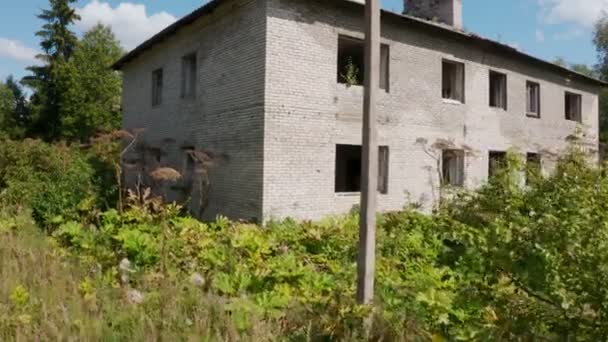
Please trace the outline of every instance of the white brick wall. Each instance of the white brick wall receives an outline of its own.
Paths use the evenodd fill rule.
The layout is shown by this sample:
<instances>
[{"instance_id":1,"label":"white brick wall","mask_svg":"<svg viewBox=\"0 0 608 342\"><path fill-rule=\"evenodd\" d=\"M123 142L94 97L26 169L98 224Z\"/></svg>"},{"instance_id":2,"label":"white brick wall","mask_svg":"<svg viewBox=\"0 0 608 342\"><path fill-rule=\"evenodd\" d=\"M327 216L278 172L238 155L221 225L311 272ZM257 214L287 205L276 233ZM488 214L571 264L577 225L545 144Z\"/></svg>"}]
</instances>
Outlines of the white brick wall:
<instances>
[{"instance_id":1,"label":"white brick wall","mask_svg":"<svg viewBox=\"0 0 608 342\"><path fill-rule=\"evenodd\" d=\"M163 163L183 166L183 153L178 147L185 144L212 151L223 161L211 171L212 192L204 218L211 218L220 213L233 218L276 218L280 217L315 218L348 210L360 200L357 195L334 194L335 144L361 144L362 88L345 86L336 82L338 34L362 38L363 7L357 4L337 1L303 0L225 0L211 15L202 18L128 64L124 70L124 127L130 128L146 127L146 140L167 152ZM597 144L598 120L598 87L566 80L564 76L541 70L528 64L473 47L465 41L453 39L412 26L398 18L383 17L382 42L390 46L390 92L379 95L379 143L390 147L389 193L378 197L381 211L397 209L410 202L420 202L428 207L437 199L437 162L425 152L419 141L426 140L430 146L439 139L452 140L457 148L467 146L473 151L466 159L466 183L468 187L480 186L487 178L488 150L516 149L522 152L542 152L545 166L551 167L550 155L566 148L565 138L574 133L577 124L564 120L564 90L570 90L583 95L583 128L590 143ZM445 103L441 98L441 58L465 62L466 104ZM196 102L179 99L181 57L198 50L200 72ZM489 108L488 69L508 74L508 111ZM525 116L525 86L527 79L540 83L542 119L532 119ZM164 66L165 89L163 106L151 108L151 71Z\"/></svg>"},{"instance_id":2,"label":"white brick wall","mask_svg":"<svg viewBox=\"0 0 608 342\"><path fill-rule=\"evenodd\" d=\"M482 184L487 178L488 150L505 150L515 148L523 153L545 151L557 152L565 148L565 138L575 131L576 124L564 119L564 90L571 89L583 94L584 125L591 141L597 144L598 118L597 88L583 84L570 84L560 75L550 74L523 63L474 48L462 42L412 27L398 20L385 17L382 26L382 42L390 45L390 93L379 93L379 143L390 147L389 194L379 196L380 210L398 209L410 201L423 203L428 207L437 197L437 164L416 141L423 138L431 145L438 139L453 140L456 146L470 146L474 152L466 159L466 183L470 188ZM334 194L335 144L361 144L362 87L348 88L336 82L337 47L339 34L363 38L363 7L351 4L312 0L269 0L267 43L264 191L264 212L267 218L289 216L301 218L315 218L346 211L359 201L359 196ZM464 62L466 70L466 104L457 105L444 102L441 97L441 65L442 57ZM489 108L488 72L490 68L508 74L508 111ZM541 83L542 119L532 119L525 116L526 79ZM545 153L543 162L550 168L549 156Z\"/></svg>"},{"instance_id":3,"label":"white brick wall","mask_svg":"<svg viewBox=\"0 0 608 342\"><path fill-rule=\"evenodd\" d=\"M163 149L167 154L162 163L181 169L185 155L179 146L188 145L213 152L219 164L211 169L211 189L209 206L205 212L204 218L212 218L219 213L232 218L260 218L262 214L262 179L264 91L266 22L265 15L266 3L262 0L227 1L225 6L220 6L209 16L204 17L143 54L124 68L124 83L123 108L125 129L146 128L146 141ZM199 69L196 101L180 99L181 81L181 58L195 50L198 54ZM151 72L160 67L164 68L164 85L163 104L158 107L151 107Z\"/></svg>"}]
</instances>

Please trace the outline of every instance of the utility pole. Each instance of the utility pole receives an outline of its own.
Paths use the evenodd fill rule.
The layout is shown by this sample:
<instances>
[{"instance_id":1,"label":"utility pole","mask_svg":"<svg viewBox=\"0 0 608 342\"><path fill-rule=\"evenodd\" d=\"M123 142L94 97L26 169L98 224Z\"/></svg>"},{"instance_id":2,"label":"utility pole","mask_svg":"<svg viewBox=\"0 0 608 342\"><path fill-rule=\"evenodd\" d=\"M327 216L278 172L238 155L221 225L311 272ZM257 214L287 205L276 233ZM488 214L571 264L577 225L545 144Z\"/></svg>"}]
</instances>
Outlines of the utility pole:
<instances>
[{"instance_id":1,"label":"utility pole","mask_svg":"<svg viewBox=\"0 0 608 342\"><path fill-rule=\"evenodd\" d=\"M380 11L379 0L365 0L365 53L364 76L364 106L363 111L361 189L358 270L358 278L357 299L360 304L368 304L373 301L374 293L375 261L376 227L376 205L378 181L378 157L376 99L379 83L380 41Z\"/></svg>"}]
</instances>

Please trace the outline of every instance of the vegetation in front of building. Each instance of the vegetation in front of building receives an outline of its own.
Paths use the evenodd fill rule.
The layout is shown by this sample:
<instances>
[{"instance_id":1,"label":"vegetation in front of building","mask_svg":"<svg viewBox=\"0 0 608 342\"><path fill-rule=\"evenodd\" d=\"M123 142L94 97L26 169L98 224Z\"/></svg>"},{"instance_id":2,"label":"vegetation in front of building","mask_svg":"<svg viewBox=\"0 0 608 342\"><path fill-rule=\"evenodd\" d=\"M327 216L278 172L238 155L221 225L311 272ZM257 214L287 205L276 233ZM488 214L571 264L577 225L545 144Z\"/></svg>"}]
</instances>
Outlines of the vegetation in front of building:
<instances>
[{"instance_id":1,"label":"vegetation in front of building","mask_svg":"<svg viewBox=\"0 0 608 342\"><path fill-rule=\"evenodd\" d=\"M463 192L439 206L431 216L408 209L379 216L376 302L371 306L360 306L354 301L358 228L357 213L329 218L318 222L276 221L263 226L219 218L209 223L198 222L178 206L165 204L143 187L124 198L124 211L117 210L115 192L107 191L115 184L112 167L100 167L96 149L84 150L32 141L4 142L0 146L1 255L0 282L0 336L1 340L58 339L70 337L92 340L158 339L178 340L204 336L215 339L274 340L278 338L302 340L514 340L564 339L603 340L608 329L606 291L601 287L608 262L608 180L606 169L592 166L575 150L559 161L555 174L546 177L528 172L528 186L522 187L523 162L512 154L508 165L478 192ZM364 330L366 317L374 317L371 330Z\"/></svg>"},{"instance_id":2,"label":"vegetation in front of building","mask_svg":"<svg viewBox=\"0 0 608 342\"><path fill-rule=\"evenodd\" d=\"M356 212L315 222L280 221L259 225L222 219L204 224L189 216L183 208L163 202L143 185L129 193L120 192L122 138L130 136L126 131L99 135L98 129L110 133L119 127L120 75L108 68L122 53L110 30L99 25L79 39L68 28L78 17L70 6L74 0L56 0L40 17L48 23L40 32L44 54L42 66L31 67L32 75L22 81L34 91L29 101L19 83L10 77L0 88L0 341L59 340L119 341L158 340L405 340L461 341L494 340L608 340L608 295L604 287L608 266L608 169L589 165L576 147L560 160L554 174L544 176L523 170L523 163L513 156L486 186L475 192L461 192L443 201L430 216L409 208L379 216L376 301L370 306L359 306L354 302L358 227ZM605 41L606 24L598 23L596 41L600 56L599 75L604 79ZM175 182L180 174L168 169L158 176L165 182ZM528 174L527 186L522 186L520 174Z\"/></svg>"}]
</instances>

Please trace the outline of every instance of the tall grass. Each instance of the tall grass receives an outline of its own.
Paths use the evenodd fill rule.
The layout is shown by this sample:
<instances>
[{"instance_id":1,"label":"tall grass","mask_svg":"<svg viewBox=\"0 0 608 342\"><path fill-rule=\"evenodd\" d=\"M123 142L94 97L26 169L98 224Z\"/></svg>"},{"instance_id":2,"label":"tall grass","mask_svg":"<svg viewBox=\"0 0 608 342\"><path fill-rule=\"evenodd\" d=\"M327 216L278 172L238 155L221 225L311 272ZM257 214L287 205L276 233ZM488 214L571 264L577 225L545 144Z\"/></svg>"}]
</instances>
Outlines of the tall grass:
<instances>
[{"instance_id":1,"label":"tall grass","mask_svg":"<svg viewBox=\"0 0 608 342\"><path fill-rule=\"evenodd\" d=\"M143 280L141 291L146 294L146 300L140 304L132 303L129 299L129 290L112 283L111 279L106 279L93 267L85 267L66 255L36 228L34 223L21 216L15 220L3 222L0 228L0 341L238 341L270 341L280 334L276 325L259 320L245 333L239 330L227 312L222 309L221 299L205 293L187 281L180 281L172 277L150 276Z\"/></svg>"}]
</instances>

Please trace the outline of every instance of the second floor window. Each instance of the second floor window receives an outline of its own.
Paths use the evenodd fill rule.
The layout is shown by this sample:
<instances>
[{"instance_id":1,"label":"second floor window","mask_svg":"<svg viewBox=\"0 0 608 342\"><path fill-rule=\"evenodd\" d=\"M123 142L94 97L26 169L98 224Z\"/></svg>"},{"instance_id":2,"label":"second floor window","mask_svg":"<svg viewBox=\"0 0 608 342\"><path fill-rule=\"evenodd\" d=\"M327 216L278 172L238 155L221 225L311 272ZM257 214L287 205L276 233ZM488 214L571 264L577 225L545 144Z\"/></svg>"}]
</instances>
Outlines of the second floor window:
<instances>
[{"instance_id":1,"label":"second floor window","mask_svg":"<svg viewBox=\"0 0 608 342\"><path fill-rule=\"evenodd\" d=\"M528 81L526 85L526 101L527 105L526 110L526 114L530 117L540 118L540 85L537 83Z\"/></svg>"},{"instance_id":2,"label":"second floor window","mask_svg":"<svg viewBox=\"0 0 608 342\"><path fill-rule=\"evenodd\" d=\"M196 94L197 78L197 54L193 53L182 58L182 77L181 94L182 98L195 98Z\"/></svg>"},{"instance_id":3,"label":"second floor window","mask_svg":"<svg viewBox=\"0 0 608 342\"><path fill-rule=\"evenodd\" d=\"M338 83L346 84L350 86L364 84L364 41L359 39L343 36L339 36L338 43L338 52L337 79ZM380 59L380 64L379 87L388 92L389 90L389 46L385 44L381 44Z\"/></svg>"},{"instance_id":4,"label":"second floor window","mask_svg":"<svg viewBox=\"0 0 608 342\"><path fill-rule=\"evenodd\" d=\"M494 71L490 71L489 78L489 103L490 107L501 108L507 111L507 75Z\"/></svg>"},{"instance_id":5,"label":"second floor window","mask_svg":"<svg viewBox=\"0 0 608 342\"><path fill-rule=\"evenodd\" d=\"M575 121L581 123L582 121L582 97L580 94L576 94L569 92L565 92L565 116L566 120Z\"/></svg>"},{"instance_id":6,"label":"second floor window","mask_svg":"<svg viewBox=\"0 0 608 342\"><path fill-rule=\"evenodd\" d=\"M464 86L465 82L464 69L464 64L445 60L442 61L442 98L458 101L464 104Z\"/></svg>"},{"instance_id":7,"label":"second floor window","mask_svg":"<svg viewBox=\"0 0 608 342\"><path fill-rule=\"evenodd\" d=\"M158 69L152 72L152 105L155 106L162 104L163 86L163 69Z\"/></svg>"}]
</instances>

